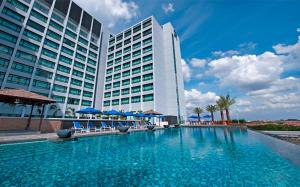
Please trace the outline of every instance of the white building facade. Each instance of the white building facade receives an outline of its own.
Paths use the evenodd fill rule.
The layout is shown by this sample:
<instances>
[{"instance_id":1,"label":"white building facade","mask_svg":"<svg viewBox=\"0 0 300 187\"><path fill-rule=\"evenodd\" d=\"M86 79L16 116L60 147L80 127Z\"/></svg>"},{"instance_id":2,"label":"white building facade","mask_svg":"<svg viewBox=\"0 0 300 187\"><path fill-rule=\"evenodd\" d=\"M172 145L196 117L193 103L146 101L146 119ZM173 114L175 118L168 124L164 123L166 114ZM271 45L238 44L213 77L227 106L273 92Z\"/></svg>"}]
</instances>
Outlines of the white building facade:
<instances>
[{"instance_id":1,"label":"white building facade","mask_svg":"<svg viewBox=\"0 0 300 187\"><path fill-rule=\"evenodd\" d=\"M185 119L185 110L184 95L183 78L181 62L180 43L179 39L172 25L168 23L161 26L152 16L144 20L120 33L110 37L108 46L106 63L104 68L103 79L103 93L101 97L102 110L108 110L113 109L127 111L144 111L152 109L160 112L168 116L176 116L179 121Z\"/></svg>"}]
</instances>

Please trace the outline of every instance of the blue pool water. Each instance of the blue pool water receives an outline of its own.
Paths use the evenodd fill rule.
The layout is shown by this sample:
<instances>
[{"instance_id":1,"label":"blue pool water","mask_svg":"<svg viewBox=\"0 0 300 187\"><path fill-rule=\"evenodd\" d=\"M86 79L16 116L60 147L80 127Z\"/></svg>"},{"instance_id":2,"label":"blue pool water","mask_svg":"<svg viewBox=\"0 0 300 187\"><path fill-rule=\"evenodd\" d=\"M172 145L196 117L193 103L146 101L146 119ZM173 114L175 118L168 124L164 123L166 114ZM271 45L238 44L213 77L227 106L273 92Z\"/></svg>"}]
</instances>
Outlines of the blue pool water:
<instances>
[{"instance_id":1,"label":"blue pool water","mask_svg":"<svg viewBox=\"0 0 300 187\"><path fill-rule=\"evenodd\" d=\"M15 144L0 145L0 186L167 186L278 186L300 186L299 146L287 143L252 131L235 128L182 128L176 129L158 130L154 132L138 132L125 135L112 135L82 138L77 141L59 142L51 142L47 141Z\"/></svg>"}]
</instances>

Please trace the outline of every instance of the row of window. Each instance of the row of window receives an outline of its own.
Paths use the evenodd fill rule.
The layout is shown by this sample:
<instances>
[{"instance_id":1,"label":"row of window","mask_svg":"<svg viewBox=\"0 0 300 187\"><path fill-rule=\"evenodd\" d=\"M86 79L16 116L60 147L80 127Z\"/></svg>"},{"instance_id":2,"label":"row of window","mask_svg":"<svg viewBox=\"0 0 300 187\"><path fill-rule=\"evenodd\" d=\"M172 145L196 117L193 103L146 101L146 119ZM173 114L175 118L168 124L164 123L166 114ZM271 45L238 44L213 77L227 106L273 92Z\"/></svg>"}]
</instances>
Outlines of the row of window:
<instances>
[{"instance_id":1,"label":"row of window","mask_svg":"<svg viewBox=\"0 0 300 187\"><path fill-rule=\"evenodd\" d=\"M118 81L113 83L109 83L105 84L105 90L107 90L113 88L117 88L121 86L121 83L123 87L124 86L130 85L130 80L132 85L133 84L141 82L141 76L136 76L138 77L134 77L130 79L126 79L121 81ZM142 76L144 82L145 81L152 80L153 78L153 74L151 73L147 74L146 74Z\"/></svg>"},{"instance_id":2,"label":"row of window","mask_svg":"<svg viewBox=\"0 0 300 187\"><path fill-rule=\"evenodd\" d=\"M141 27L145 28L151 25L152 25L152 21L153 20L149 19L145 21L141 24L143 25L139 24L135 26L134 26L132 30L130 29L129 29L123 33L120 34L115 37L110 38L109 43L109 45L111 45L116 42L120 41L124 38L122 37L126 38L140 31L141 31Z\"/></svg>"},{"instance_id":3,"label":"row of window","mask_svg":"<svg viewBox=\"0 0 300 187\"><path fill-rule=\"evenodd\" d=\"M113 97L122 95L126 95L130 93L130 88L125 88L121 90L115 90L111 92L105 92L104 94L104 98L107 98L113 96ZM131 88L131 93L139 93L142 91L140 90L147 91L153 90L153 83L149 83L151 84L145 84L141 87L142 86L136 86Z\"/></svg>"},{"instance_id":4,"label":"row of window","mask_svg":"<svg viewBox=\"0 0 300 187\"><path fill-rule=\"evenodd\" d=\"M56 95L52 95L52 97L51 95L52 99L56 100L57 103L65 103L65 97ZM80 99L74 98L70 98L69 96L67 103L68 104L79 105L80 101ZM90 106L92 105L92 101L86 100L82 100L81 103L82 106Z\"/></svg>"},{"instance_id":5,"label":"row of window","mask_svg":"<svg viewBox=\"0 0 300 187\"><path fill-rule=\"evenodd\" d=\"M143 53L144 54L148 52L151 52L152 50L152 46L148 46L142 49L143 50L139 50L133 51L134 52L128 54L128 53L131 49L131 47L125 48L124 51L123 61L129 60L132 57L133 58L137 56L139 56ZM122 59L117 57L123 56L122 55L122 50L118 51L115 54L115 58L118 58L115 60ZM113 59L112 58L111 55L109 60ZM125 51L126 49L126 53Z\"/></svg>"},{"instance_id":6,"label":"row of window","mask_svg":"<svg viewBox=\"0 0 300 187\"><path fill-rule=\"evenodd\" d=\"M106 76L106 82L119 79L120 79L122 75L123 79L125 77L130 77L128 76L133 75L141 73L142 68L144 73L145 72L153 69L153 68L152 64L147 64L149 65L144 65L143 68L139 67L135 68L131 70L124 71L121 73L117 73L113 75Z\"/></svg>"},{"instance_id":7,"label":"row of window","mask_svg":"<svg viewBox=\"0 0 300 187\"><path fill-rule=\"evenodd\" d=\"M146 95L141 96L143 97L139 96L134 96L130 98L125 98L110 100L112 101L108 100L104 101L103 104L104 106L108 106L112 105L113 106L121 104L129 104L130 102L133 103L140 103L142 99L143 102L147 102L155 100L154 99L154 98L153 94L148 94Z\"/></svg>"}]
</instances>

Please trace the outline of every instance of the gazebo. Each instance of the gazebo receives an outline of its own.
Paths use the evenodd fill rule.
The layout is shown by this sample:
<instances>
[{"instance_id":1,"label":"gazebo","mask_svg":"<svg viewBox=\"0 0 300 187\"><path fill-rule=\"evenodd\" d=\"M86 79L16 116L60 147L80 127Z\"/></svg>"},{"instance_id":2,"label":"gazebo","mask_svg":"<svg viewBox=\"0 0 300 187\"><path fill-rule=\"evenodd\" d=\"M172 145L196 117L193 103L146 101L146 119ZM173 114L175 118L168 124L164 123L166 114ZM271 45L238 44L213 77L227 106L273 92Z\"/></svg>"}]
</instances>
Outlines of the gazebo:
<instances>
[{"instance_id":1,"label":"gazebo","mask_svg":"<svg viewBox=\"0 0 300 187\"><path fill-rule=\"evenodd\" d=\"M32 115L34 106L42 106L42 110L39 125L39 130L41 129L41 125L44 111L45 107L45 105L53 103L57 102L56 101L50 98L31 92L27 91L23 89L0 89L0 102L7 103L16 104L20 104L31 105L31 108L29 116L25 130L29 130Z\"/></svg>"}]
</instances>

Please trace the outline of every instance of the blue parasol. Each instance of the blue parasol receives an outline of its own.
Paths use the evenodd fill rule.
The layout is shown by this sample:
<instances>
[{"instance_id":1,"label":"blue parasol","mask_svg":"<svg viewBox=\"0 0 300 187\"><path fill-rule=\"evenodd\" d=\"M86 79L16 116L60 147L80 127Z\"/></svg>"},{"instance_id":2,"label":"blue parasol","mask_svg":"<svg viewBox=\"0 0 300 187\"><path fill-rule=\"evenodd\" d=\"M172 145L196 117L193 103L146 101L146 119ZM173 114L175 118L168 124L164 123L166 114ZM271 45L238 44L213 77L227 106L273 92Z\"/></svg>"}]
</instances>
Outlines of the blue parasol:
<instances>
[{"instance_id":1,"label":"blue parasol","mask_svg":"<svg viewBox=\"0 0 300 187\"><path fill-rule=\"evenodd\" d=\"M124 115L124 113L114 110L111 110L103 113L106 115L110 115L108 116L113 115L119 116ZM114 128L114 123L113 122L114 122L112 117L112 128L113 126Z\"/></svg>"},{"instance_id":2,"label":"blue parasol","mask_svg":"<svg viewBox=\"0 0 300 187\"><path fill-rule=\"evenodd\" d=\"M101 114L102 112L101 111L94 108L86 108L84 109L83 109L76 111L76 113L83 114Z\"/></svg>"}]
</instances>

